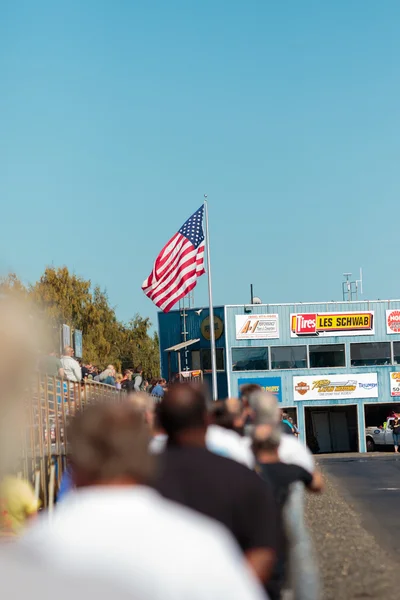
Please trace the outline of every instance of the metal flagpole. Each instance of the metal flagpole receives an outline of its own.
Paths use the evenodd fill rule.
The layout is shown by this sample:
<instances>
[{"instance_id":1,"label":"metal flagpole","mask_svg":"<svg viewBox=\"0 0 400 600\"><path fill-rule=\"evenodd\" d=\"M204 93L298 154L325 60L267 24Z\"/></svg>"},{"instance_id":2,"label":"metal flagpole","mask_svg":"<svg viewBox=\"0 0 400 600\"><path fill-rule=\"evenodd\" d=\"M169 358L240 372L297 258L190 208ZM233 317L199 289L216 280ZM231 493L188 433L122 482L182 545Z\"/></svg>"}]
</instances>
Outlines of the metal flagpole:
<instances>
[{"instance_id":1,"label":"metal flagpole","mask_svg":"<svg viewBox=\"0 0 400 600\"><path fill-rule=\"evenodd\" d=\"M217 371L216 360L215 330L214 326L213 301L212 296L212 286L211 271L210 252L209 233L208 210L207 194L204 194L204 208L205 224L206 244L207 268L208 279L209 301L209 314L211 353L212 381L212 395L214 401L218 400Z\"/></svg>"}]
</instances>

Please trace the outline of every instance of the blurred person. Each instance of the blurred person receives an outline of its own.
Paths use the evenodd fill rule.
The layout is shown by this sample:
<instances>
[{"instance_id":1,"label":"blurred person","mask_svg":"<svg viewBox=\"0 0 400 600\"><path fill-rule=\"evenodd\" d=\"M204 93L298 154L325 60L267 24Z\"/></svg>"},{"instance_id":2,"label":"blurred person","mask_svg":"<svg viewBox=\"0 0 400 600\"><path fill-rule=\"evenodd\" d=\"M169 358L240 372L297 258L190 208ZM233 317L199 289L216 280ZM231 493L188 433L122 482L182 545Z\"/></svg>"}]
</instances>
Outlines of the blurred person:
<instances>
[{"instance_id":1,"label":"blurred person","mask_svg":"<svg viewBox=\"0 0 400 600\"><path fill-rule=\"evenodd\" d=\"M294 435L297 437L299 437L300 433L298 428L292 417L289 417L289 421L293 429Z\"/></svg>"},{"instance_id":2,"label":"blurred person","mask_svg":"<svg viewBox=\"0 0 400 600\"><path fill-rule=\"evenodd\" d=\"M239 435L235 429L235 414L225 401L217 401L212 404L209 417L209 423L206 434L206 446L208 450L218 455L227 457L240 463L251 469L255 468L255 460L251 447L250 440ZM156 454L164 451L167 444L168 437L163 429L163 434L158 436L156 441L150 445L150 451Z\"/></svg>"},{"instance_id":3,"label":"blurred person","mask_svg":"<svg viewBox=\"0 0 400 600\"><path fill-rule=\"evenodd\" d=\"M80 383L82 379L82 371L80 366L78 362L74 357L74 349L70 346L66 346L63 352L63 356L61 357L61 361L64 372L64 377L68 380L75 383Z\"/></svg>"},{"instance_id":4,"label":"blurred person","mask_svg":"<svg viewBox=\"0 0 400 600\"><path fill-rule=\"evenodd\" d=\"M143 370L141 366L138 366L135 370L135 371L132 378L133 384L133 388L135 392L140 392L143 381Z\"/></svg>"},{"instance_id":5,"label":"blurred person","mask_svg":"<svg viewBox=\"0 0 400 600\"><path fill-rule=\"evenodd\" d=\"M151 395L159 400L163 398L165 393L165 389L167 384L166 380L162 378L160 378L155 386L152 387Z\"/></svg>"},{"instance_id":6,"label":"blurred person","mask_svg":"<svg viewBox=\"0 0 400 600\"><path fill-rule=\"evenodd\" d=\"M58 491L57 496L57 502L62 501L69 492L75 488L73 481L71 465L69 463L64 470L62 474Z\"/></svg>"},{"instance_id":7,"label":"blurred person","mask_svg":"<svg viewBox=\"0 0 400 600\"><path fill-rule=\"evenodd\" d=\"M288 413L282 410L281 413L281 426L282 430L285 434L294 435L294 428L291 422L290 422Z\"/></svg>"},{"instance_id":8,"label":"blurred person","mask_svg":"<svg viewBox=\"0 0 400 600\"><path fill-rule=\"evenodd\" d=\"M280 600L287 577L288 545L285 529L286 525L283 512L289 496L291 485L297 482L301 482L311 491L317 492L322 490L322 477L317 473L312 474L301 467L280 462L278 451L281 436L279 408L275 398L270 394L270 423L256 426L253 435L253 448L259 467L260 476L272 485L274 496L278 509L278 553L277 562L273 576L267 587L271 600Z\"/></svg>"},{"instance_id":9,"label":"blurred person","mask_svg":"<svg viewBox=\"0 0 400 600\"><path fill-rule=\"evenodd\" d=\"M151 394L153 389L157 384L158 380L156 378L152 378L150 381L148 389L147 390L146 389L147 393Z\"/></svg>"},{"instance_id":10,"label":"blurred person","mask_svg":"<svg viewBox=\"0 0 400 600\"><path fill-rule=\"evenodd\" d=\"M117 373L115 379L115 385L116 389L121 390L122 388L122 383L123 377L121 373Z\"/></svg>"},{"instance_id":11,"label":"blurred person","mask_svg":"<svg viewBox=\"0 0 400 600\"><path fill-rule=\"evenodd\" d=\"M46 356L42 357L39 368L41 372L51 377L57 377L64 378L64 370L60 359L57 355L56 351L54 349Z\"/></svg>"},{"instance_id":12,"label":"blurred person","mask_svg":"<svg viewBox=\"0 0 400 600\"><path fill-rule=\"evenodd\" d=\"M295 436L292 433L288 434L282 432L278 451L280 460L285 463L298 465L313 473L315 469L315 464L313 456L308 447L304 444ZM253 422L252 431L256 425L264 424L265 418L269 419L269 412L270 392L263 392L260 387L260 390L256 390L249 396L249 405L251 416ZM272 395L276 401L276 397Z\"/></svg>"},{"instance_id":13,"label":"blurred person","mask_svg":"<svg viewBox=\"0 0 400 600\"><path fill-rule=\"evenodd\" d=\"M129 393L129 392L133 391L132 372L132 371L128 369L124 371L124 375L122 380L121 383L121 389Z\"/></svg>"},{"instance_id":14,"label":"blurred person","mask_svg":"<svg viewBox=\"0 0 400 600\"><path fill-rule=\"evenodd\" d=\"M151 437L154 423L154 399L150 396L144 392L140 392L128 395L128 400L130 404L138 413L142 415L143 421L148 427L149 436Z\"/></svg>"},{"instance_id":15,"label":"blurred person","mask_svg":"<svg viewBox=\"0 0 400 600\"><path fill-rule=\"evenodd\" d=\"M285 532L288 540L289 564L290 581L295 593L296 600L318 600L320 591L318 567L314 557L314 549L304 521L304 485L295 482L291 487L284 511L284 517L286 525ZM290 465L298 465L313 476L320 477L315 465L313 456L308 448L292 434L286 434L281 431L278 453L279 460L283 463ZM254 390L249 399L250 407L254 424L253 430L259 426L270 425L271 419L271 406L276 408L279 419L279 428L281 416L279 412L276 396L266 392Z\"/></svg>"},{"instance_id":16,"label":"blurred person","mask_svg":"<svg viewBox=\"0 0 400 600\"><path fill-rule=\"evenodd\" d=\"M138 411L129 402L116 405L101 404L89 407L72 420L68 437L70 444L73 480L77 489L60 504L51 519L39 519L20 541L20 547L36 553L39 560L51 570L57 568L68 574L106 578L132 593L132 598L151 600L208 600L212 598L237 598L243 600L262 600L263 592L247 568L233 539L219 524L164 499L149 487L153 471L153 459L148 453L148 432Z\"/></svg>"},{"instance_id":17,"label":"blurred person","mask_svg":"<svg viewBox=\"0 0 400 600\"><path fill-rule=\"evenodd\" d=\"M275 507L272 494L257 475L245 466L227 458L211 453L206 447L206 435L208 424L208 416L205 391L204 387L189 383L173 384L158 407L158 416L160 424L168 436L167 446L160 458L159 472L155 487L165 497L191 508L224 524L231 532L237 541L253 571L262 582L268 581L271 574L275 558Z\"/></svg>"},{"instance_id":18,"label":"blurred person","mask_svg":"<svg viewBox=\"0 0 400 600\"><path fill-rule=\"evenodd\" d=\"M252 427L253 413L250 407L250 399L253 394L262 390L261 386L257 384L245 384L240 387L240 400L242 403L244 419L244 435L251 435Z\"/></svg>"},{"instance_id":19,"label":"blurred person","mask_svg":"<svg viewBox=\"0 0 400 600\"><path fill-rule=\"evenodd\" d=\"M105 370L100 373L99 377L99 381L104 384L108 385L115 386L115 381L116 371L114 366L110 364Z\"/></svg>"},{"instance_id":20,"label":"blurred person","mask_svg":"<svg viewBox=\"0 0 400 600\"><path fill-rule=\"evenodd\" d=\"M39 510L40 502L35 496L34 490L31 484L27 481L14 476L9 475L4 477L0 483L0 539L3 537L16 536L22 532L28 520L35 516Z\"/></svg>"},{"instance_id":21,"label":"blurred person","mask_svg":"<svg viewBox=\"0 0 400 600\"><path fill-rule=\"evenodd\" d=\"M397 415L394 419L393 424L393 432L394 450L396 454L400 451L398 450L400 443L400 421Z\"/></svg>"},{"instance_id":22,"label":"blurred person","mask_svg":"<svg viewBox=\"0 0 400 600\"><path fill-rule=\"evenodd\" d=\"M6 478L8 473L15 471L20 455L17 431L24 428L26 392L36 368L36 348L45 337L40 328L40 317L34 318L16 300L0 299L0 479ZM51 572L37 560L36 550L24 552L18 544L0 544L0 585L3 596L15 599L30 598L30 600L52 600L56 589L58 600L86 600L88 591L98 600L132 600L132 595L121 591L117 586L108 586L103 582L99 583L100 574L95 578L79 579L70 573L63 577L57 569ZM33 514L33 504L29 499L28 506L24 508L24 513ZM32 499L30 490L27 496Z\"/></svg>"},{"instance_id":23,"label":"blurred person","mask_svg":"<svg viewBox=\"0 0 400 600\"><path fill-rule=\"evenodd\" d=\"M232 459L253 469L255 464L254 457L249 444L238 431L242 431L244 420L242 406L239 400L234 398L230 398L224 401L218 401L213 404L211 414L211 424L207 427L206 442L207 448L215 453Z\"/></svg>"},{"instance_id":24,"label":"blurred person","mask_svg":"<svg viewBox=\"0 0 400 600\"><path fill-rule=\"evenodd\" d=\"M92 364L90 363L83 365L82 368L82 379L84 380L89 378L89 377L93 378L94 374L94 368Z\"/></svg>"},{"instance_id":25,"label":"blurred person","mask_svg":"<svg viewBox=\"0 0 400 600\"><path fill-rule=\"evenodd\" d=\"M164 451L166 446L168 437L165 431L162 427L160 423L159 410L160 412L160 403L156 403L154 410L153 425L151 433L151 439L149 445L149 450L151 454L159 454Z\"/></svg>"}]
</instances>

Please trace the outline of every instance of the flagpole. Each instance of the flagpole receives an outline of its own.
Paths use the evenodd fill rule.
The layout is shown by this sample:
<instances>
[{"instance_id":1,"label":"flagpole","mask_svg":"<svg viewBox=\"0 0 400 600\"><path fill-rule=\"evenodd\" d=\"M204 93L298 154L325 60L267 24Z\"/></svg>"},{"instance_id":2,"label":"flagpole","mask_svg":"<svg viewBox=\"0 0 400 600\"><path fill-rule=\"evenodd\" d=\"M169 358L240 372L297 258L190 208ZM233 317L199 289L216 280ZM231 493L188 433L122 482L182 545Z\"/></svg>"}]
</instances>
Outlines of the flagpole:
<instances>
[{"instance_id":1,"label":"flagpole","mask_svg":"<svg viewBox=\"0 0 400 600\"><path fill-rule=\"evenodd\" d=\"M207 267L208 280L209 302L209 316L210 332L211 354L212 380L212 396L214 401L218 400L217 372L216 359L215 331L214 326L213 300L212 295L211 263L210 258L209 228L207 195L205 193L204 198L204 209L205 223L206 245Z\"/></svg>"}]
</instances>

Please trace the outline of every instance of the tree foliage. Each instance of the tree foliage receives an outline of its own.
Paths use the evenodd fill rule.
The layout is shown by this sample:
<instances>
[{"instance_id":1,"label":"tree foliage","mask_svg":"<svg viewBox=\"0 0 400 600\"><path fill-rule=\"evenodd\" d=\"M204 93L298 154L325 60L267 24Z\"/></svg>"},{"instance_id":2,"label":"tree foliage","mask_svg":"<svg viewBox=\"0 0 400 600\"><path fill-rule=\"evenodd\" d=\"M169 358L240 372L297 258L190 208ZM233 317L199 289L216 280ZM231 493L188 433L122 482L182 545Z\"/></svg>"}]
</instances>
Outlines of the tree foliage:
<instances>
[{"instance_id":1,"label":"tree foliage","mask_svg":"<svg viewBox=\"0 0 400 600\"><path fill-rule=\"evenodd\" d=\"M118 321L114 308L110 306L106 292L102 291L99 286L92 287L92 282L70 273L66 267L56 268L48 266L38 282L26 287L13 272L0 280L0 293L17 296L32 305L45 321L55 344L59 344L61 325L64 323L83 332L83 360L104 368L109 364L113 364L119 369L132 368L142 365L146 378L157 377L159 373L159 345L157 333L150 334L151 323L149 319L137 315L126 324Z\"/></svg>"}]
</instances>

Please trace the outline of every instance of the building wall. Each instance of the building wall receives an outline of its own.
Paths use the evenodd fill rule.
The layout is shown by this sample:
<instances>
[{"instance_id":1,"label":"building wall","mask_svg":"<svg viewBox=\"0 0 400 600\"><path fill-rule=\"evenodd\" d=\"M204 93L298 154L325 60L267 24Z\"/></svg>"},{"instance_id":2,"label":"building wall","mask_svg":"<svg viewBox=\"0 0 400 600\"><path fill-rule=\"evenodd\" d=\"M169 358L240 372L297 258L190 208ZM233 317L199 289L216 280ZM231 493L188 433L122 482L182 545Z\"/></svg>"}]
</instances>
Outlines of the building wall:
<instances>
[{"instance_id":1,"label":"building wall","mask_svg":"<svg viewBox=\"0 0 400 600\"><path fill-rule=\"evenodd\" d=\"M305 422L304 407L350 405L357 405L358 412L359 442L359 451L365 451L365 437L363 433L365 428L364 406L369 403L391 403L400 405L400 399L392 398L390 390L390 372L400 371L400 364L350 367L350 343L394 341L400 341L400 334L388 334L386 330L386 310L400 309L400 300L384 301L275 305L257 305L251 307L251 313L245 313L245 306L226 306L225 311L228 381L228 395L237 395L239 391L239 380L250 379L256 382L268 377L281 378L281 397L282 407L297 407L298 424L303 440L305 436ZM232 371L232 348L285 346L334 344L338 343L345 344L346 366L338 368L316 368L252 371ZM307 376L314 375L322 377L341 373L346 374L377 373L379 398L347 399L335 399L299 401L294 401L293 376ZM295 338L291 337L291 329L290 314L296 313L352 312L374 311L374 333L370 335L338 335L330 337L309 337ZM235 316L249 314L272 314L279 315L279 339L236 340Z\"/></svg>"},{"instance_id":2,"label":"building wall","mask_svg":"<svg viewBox=\"0 0 400 600\"><path fill-rule=\"evenodd\" d=\"M180 310L175 310L168 313L158 313L159 332L160 344L160 356L162 376L168 380L168 353L164 350L184 341L183 333L184 329L184 324L182 315ZM203 308L200 315L196 314L199 309L185 309L186 315L186 324L187 340L195 339L199 338L201 340L187 348L187 363L190 371L192 368L192 351L205 350L210 349L210 341L204 337L201 328L203 322L209 315L209 309ZM224 398L227 396L227 384L226 361L225 338L224 307L214 307L214 315L223 321L223 330L222 334L216 341L216 347L223 349L225 362L225 370L217 373L217 378L219 397ZM173 374L178 372L178 361L176 352L171 352L171 370ZM204 380L211 385L211 373L204 372ZM185 363L185 351L181 350L181 359L182 369L184 369Z\"/></svg>"}]
</instances>

